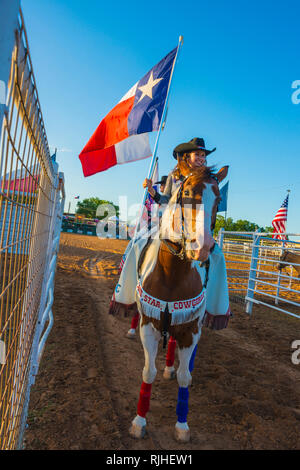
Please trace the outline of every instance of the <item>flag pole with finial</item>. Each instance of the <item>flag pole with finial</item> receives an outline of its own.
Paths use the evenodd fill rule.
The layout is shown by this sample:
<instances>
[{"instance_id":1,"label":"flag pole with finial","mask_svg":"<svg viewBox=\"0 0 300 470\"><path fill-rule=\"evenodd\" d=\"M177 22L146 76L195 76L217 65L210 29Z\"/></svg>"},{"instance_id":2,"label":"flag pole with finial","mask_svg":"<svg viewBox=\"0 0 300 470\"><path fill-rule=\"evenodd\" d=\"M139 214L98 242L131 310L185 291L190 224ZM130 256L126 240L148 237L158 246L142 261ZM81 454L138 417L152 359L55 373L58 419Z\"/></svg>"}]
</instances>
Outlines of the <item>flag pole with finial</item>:
<instances>
[{"instance_id":1,"label":"flag pole with finial","mask_svg":"<svg viewBox=\"0 0 300 470\"><path fill-rule=\"evenodd\" d=\"M178 58L179 52L182 46L183 42L183 36L180 34L179 38L176 55L174 59L172 70L170 76L166 98L164 105L163 111L155 143L152 157L149 169L147 178L152 179L156 166L158 162L158 157L156 157L157 153L158 145L162 129L164 129L165 125L166 118L166 114L168 107L168 102L170 94L172 80L174 73L176 63ZM139 213L139 215L135 229L133 240L137 239L136 238L139 227L148 192L148 188L145 188L143 198L142 204Z\"/></svg>"}]
</instances>

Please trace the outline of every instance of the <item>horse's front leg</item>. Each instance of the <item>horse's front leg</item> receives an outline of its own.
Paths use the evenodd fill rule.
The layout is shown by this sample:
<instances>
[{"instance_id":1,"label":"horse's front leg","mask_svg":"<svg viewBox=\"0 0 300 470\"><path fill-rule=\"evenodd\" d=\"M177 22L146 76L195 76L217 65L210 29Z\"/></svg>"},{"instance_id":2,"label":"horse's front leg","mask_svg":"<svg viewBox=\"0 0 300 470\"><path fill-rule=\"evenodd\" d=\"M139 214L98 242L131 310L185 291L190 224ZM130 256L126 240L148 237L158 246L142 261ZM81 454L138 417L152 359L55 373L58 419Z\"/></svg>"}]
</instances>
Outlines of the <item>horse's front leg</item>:
<instances>
[{"instance_id":1,"label":"horse's front leg","mask_svg":"<svg viewBox=\"0 0 300 470\"><path fill-rule=\"evenodd\" d=\"M175 426L175 438L181 442L188 442L190 439L190 431L187 422L188 409L189 389L188 388L192 381L191 371L193 367L193 362L198 342L201 335L201 330L195 335L193 335L193 340L192 345L188 347L178 348L179 363L179 367L177 371L177 379L179 387L178 392L178 398L176 410L177 418L177 422Z\"/></svg>"},{"instance_id":2,"label":"horse's front leg","mask_svg":"<svg viewBox=\"0 0 300 470\"><path fill-rule=\"evenodd\" d=\"M133 421L129 431L132 436L136 438L140 438L144 437L146 429L146 415L149 410L152 386L157 373L157 370L155 366L155 361L157 353L158 345L161 336L160 332L154 329L151 323L149 323L140 327L140 335L144 350L145 360L145 364L142 375L143 379L143 382L141 386L137 410L137 414Z\"/></svg>"}]
</instances>

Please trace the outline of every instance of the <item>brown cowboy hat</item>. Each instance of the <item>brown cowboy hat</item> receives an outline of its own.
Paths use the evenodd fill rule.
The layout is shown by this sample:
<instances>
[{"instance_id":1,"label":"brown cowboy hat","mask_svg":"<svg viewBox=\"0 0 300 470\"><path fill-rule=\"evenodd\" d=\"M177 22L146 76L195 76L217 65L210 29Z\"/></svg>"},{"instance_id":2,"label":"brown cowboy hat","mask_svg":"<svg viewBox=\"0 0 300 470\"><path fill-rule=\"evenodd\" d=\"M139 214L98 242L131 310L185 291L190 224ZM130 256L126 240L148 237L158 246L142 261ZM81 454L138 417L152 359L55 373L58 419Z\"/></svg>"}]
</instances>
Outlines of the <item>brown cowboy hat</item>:
<instances>
[{"instance_id":1,"label":"brown cowboy hat","mask_svg":"<svg viewBox=\"0 0 300 470\"><path fill-rule=\"evenodd\" d=\"M206 156L215 151L216 147L211 150L206 149L204 140L205 139L196 137L189 141L190 142L180 144L176 146L173 152L173 156L176 160L178 153L180 157L180 153L181 154L193 152L199 150L204 150L206 154Z\"/></svg>"}]
</instances>

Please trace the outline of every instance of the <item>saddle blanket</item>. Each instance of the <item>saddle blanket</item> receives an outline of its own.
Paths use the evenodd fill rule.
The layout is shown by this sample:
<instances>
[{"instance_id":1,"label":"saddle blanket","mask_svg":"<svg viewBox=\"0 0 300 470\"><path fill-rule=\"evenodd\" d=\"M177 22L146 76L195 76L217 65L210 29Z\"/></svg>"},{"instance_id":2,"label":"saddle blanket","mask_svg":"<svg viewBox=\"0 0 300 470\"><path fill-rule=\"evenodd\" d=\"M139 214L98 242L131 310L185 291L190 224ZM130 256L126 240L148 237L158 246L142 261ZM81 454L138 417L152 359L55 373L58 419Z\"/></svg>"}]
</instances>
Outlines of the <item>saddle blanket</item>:
<instances>
[{"instance_id":1,"label":"saddle blanket","mask_svg":"<svg viewBox=\"0 0 300 470\"><path fill-rule=\"evenodd\" d=\"M140 280L138 274L138 264L141 253L148 240L140 236L135 242L131 241L123 255L121 273L110 303L109 313L115 314L124 309L126 313L138 313L137 302L139 302L139 280L141 288L142 282L152 270L156 261L160 244L158 237L154 238L147 249L147 263L142 263L142 275ZM226 267L224 256L217 243L214 250L209 256L210 264L207 285L203 301L197 310L201 316L202 312L202 308L205 313L203 320L204 325L213 329L221 329L226 328L231 314L229 302ZM158 309L146 302L143 305L151 315L156 315L154 318L158 317ZM205 268L200 268L200 263L195 261L195 265L199 271L203 285L205 278ZM182 305L180 300L172 305L173 311L180 311L178 307ZM180 321L180 316L179 314L176 321ZM158 298L153 300L161 302ZM192 310L189 315L193 316ZM188 318L188 312L185 317Z\"/></svg>"},{"instance_id":2,"label":"saddle blanket","mask_svg":"<svg viewBox=\"0 0 300 470\"><path fill-rule=\"evenodd\" d=\"M167 304L168 306L169 312L172 316L171 325L186 323L205 315L205 288L196 298L179 301L168 302L155 298L144 291L139 280L136 289L138 297L142 307L143 312L146 316L160 320L161 316L161 313L165 311Z\"/></svg>"}]
</instances>

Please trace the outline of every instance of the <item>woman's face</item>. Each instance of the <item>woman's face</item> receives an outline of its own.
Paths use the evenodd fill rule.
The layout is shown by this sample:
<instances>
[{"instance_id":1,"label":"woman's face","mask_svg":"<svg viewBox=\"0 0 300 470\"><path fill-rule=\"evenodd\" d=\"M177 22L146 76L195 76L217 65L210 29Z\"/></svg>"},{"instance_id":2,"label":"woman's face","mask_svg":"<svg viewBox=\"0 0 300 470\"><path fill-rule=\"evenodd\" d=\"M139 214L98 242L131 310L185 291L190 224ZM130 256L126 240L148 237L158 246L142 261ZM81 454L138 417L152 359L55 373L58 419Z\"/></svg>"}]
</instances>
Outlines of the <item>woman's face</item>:
<instances>
[{"instance_id":1,"label":"woman's face","mask_svg":"<svg viewBox=\"0 0 300 470\"><path fill-rule=\"evenodd\" d=\"M206 154L204 150L200 150L200 149L196 151L189 154L188 162L192 168L195 168L200 167L204 165L206 165Z\"/></svg>"}]
</instances>

